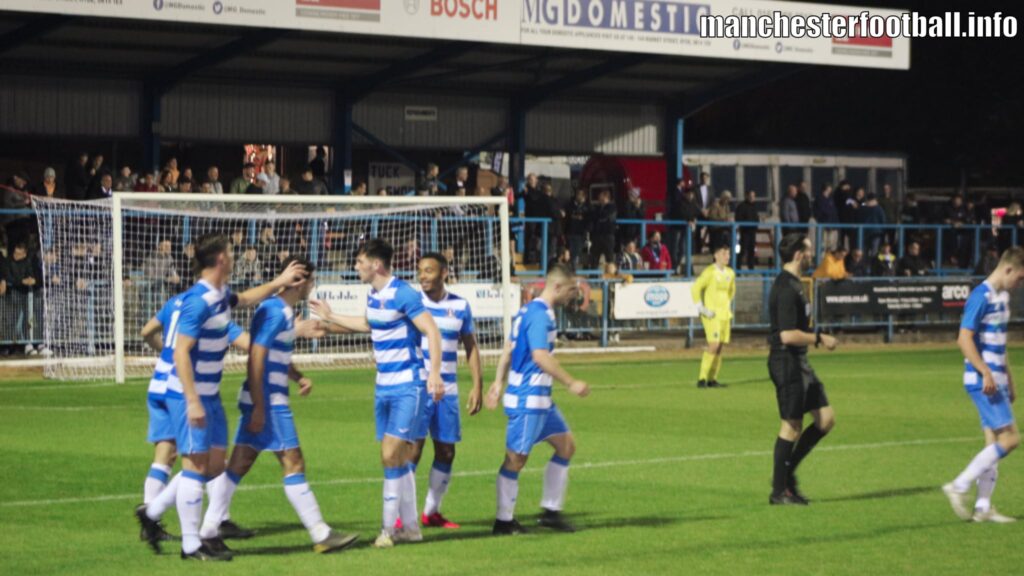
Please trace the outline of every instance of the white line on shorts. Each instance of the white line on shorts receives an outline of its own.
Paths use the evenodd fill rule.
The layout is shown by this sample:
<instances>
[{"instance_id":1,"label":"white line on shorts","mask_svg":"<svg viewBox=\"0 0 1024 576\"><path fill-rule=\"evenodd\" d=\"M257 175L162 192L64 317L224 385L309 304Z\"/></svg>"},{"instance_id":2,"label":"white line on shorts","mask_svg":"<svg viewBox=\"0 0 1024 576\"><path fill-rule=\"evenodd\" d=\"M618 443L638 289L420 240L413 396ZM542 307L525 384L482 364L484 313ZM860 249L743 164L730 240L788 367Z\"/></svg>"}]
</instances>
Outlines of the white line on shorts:
<instances>
[{"instance_id":1,"label":"white line on shorts","mask_svg":"<svg viewBox=\"0 0 1024 576\"><path fill-rule=\"evenodd\" d=\"M591 469L706 461L770 456L773 452L766 450L685 455L646 459L609 461L601 462L573 462L573 469ZM815 452L828 452L851 451L975 442L980 444L983 440L978 436L924 439L818 447ZM31 507L40 507L57 505L129 500L137 500L140 494L105 495L86 497L0 502L0 508ZM340 478L311 482L312 486L328 486L362 484L373 484L381 482L380 476L369 478ZM453 477L468 477L489 476L497 474L495 469L454 472ZM280 482L271 484L243 485L237 488L242 491L280 489ZM523 469L523 473L540 473L544 468Z\"/></svg>"}]
</instances>

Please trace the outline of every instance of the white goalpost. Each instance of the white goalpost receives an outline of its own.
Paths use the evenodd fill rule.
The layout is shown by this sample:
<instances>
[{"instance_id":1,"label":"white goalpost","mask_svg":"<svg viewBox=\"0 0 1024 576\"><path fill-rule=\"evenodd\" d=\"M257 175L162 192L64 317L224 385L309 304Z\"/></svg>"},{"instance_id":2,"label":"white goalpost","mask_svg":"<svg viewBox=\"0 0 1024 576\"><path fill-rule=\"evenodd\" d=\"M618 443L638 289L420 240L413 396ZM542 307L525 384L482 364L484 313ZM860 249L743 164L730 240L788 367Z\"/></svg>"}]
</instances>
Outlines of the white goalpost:
<instances>
[{"instance_id":1,"label":"white goalpost","mask_svg":"<svg viewBox=\"0 0 1024 576\"><path fill-rule=\"evenodd\" d=\"M351 269L358 247L370 237L387 239L394 248L393 272L417 288L416 269L419 257L428 252L442 253L450 262L448 290L468 299L473 309L478 342L484 355L497 354L511 328L511 316L519 305L519 290L511 281L509 208L505 197L253 196L129 192L115 194L111 200L84 202L34 198L43 255L44 339L54 356L43 366L46 377L65 380L112 379L121 384L129 377L150 375L157 355L139 337L140 328L171 298L196 282L192 262L195 239L207 234L222 234L230 238L236 261L230 286L237 292L268 281L278 274L280 263L290 255L304 255L317 266L315 297L329 302L338 312L364 314L366 288ZM372 366L372 346L368 335L334 335L320 339L297 342L296 359L310 366ZM234 321L247 330L253 310L235 310ZM244 355L228 355L227 368L244 368ZM309 316L304 306L296 314Z\"/></svg>"}]
</instances>

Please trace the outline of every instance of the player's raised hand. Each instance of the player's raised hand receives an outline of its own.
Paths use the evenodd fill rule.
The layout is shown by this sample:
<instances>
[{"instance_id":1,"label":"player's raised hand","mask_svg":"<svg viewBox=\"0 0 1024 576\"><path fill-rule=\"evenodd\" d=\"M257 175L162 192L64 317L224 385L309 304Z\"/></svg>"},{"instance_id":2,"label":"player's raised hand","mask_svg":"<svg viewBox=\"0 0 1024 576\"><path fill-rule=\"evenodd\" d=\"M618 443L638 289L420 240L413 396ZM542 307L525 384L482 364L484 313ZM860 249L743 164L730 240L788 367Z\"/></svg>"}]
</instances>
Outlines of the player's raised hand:
<instances>
[{"instance_id":1,"label":"player's raised hand","mask_svg":"<svg viewBox=\"0 0 1024 576\"><path fill-rule=\"evenodd\" d=\"M330 306L325 302L318 300L310 300L309 303L311 313L316 316L326 321L330 320L332 313Z\"/></svg>"},{"instance_id":2,"label":"player's raised hand","mask_svg":"<svg viewBox=\"0 0 1024 576\"><path fill-rule=\"evenodd\" d=\"M196 399L197 400L188 402L186 409L189 425L195 428L206 428L206 417L205 410L200 401Z\"/></svg>"},{"instance_id":3,"label":"player's raised hand","mask_svg":"<svg viewBox=\"0 0 1024 576\"><path fill-rule=\"evenodd\" d=\"M306 397L311 393L313 385L313 381L309 378L304 376L298 380L299 392L300 396Z\"/></svg>"},{"instance_id":4,"label":"player's raised hand","mask_svg":"<svg viewBox=\"0 0 1024 576\"><path fill-rule=\"evenodd\" d=\"M982 390L985 395L991 396L995 394L997 390L997 387L992 374L991 370L986 370L983 374L983 390Z\"/></svg>"},{"instance_id":5,"label":"player's raised hand","mask_svg":"<svg viewBox=\"0 0 1024 576\"><path fill-rule=\"evenodd\" d=\"M474 386L470 392L469 398L467 402L466 408L470 416L472 416L480 412L482 407L482 399L481 390L475 386Z\"/></svg>"},{"instance_id":6,"label":"player's raised hand","mask_svg":"<svg viewBox=\"0 0 1024 576\"><path fill-rule=\"evenodd\" d=\"M310 339L325 337L327 333L325 328L320 321L313 319L301 320L295 323L295 332L297 338Z\"/></svg>"},{"instance_id":7,"label":"player's raised hand","mask_svg":"<svg viewBox=\"0 0 1024 576\"><path fill-rule=\"evenodd\" d=\"M502 387L501 382L495 381L489 389L487 394L484 399L484 406L489 410L494 410L498 407L498 403Z\"/></svg>"},{"instance_id":8,"label":"player's raised hand","mask_svg":"<svg viewBox=\"0 0 1024 576\"><path fill-rule=\"evenodd\" d=\"M288 288L297 286L305 282L308 276L308 272L305 266L294 260L274 281L275 286L282 288Z\"/></svg>"},{"instance_id":9,"label":"player's raised hand","mask_svg":"<svg viewBox=\"0 0 1024 576\"><path fill-rule=\"evenodd\" d=\"M822 334L821 336L822 342L829 351L834 351L838 344L838 340L834 336L827 334Z\"/></svg>"},{"instance_id":10,"label":"player's raised hand","mask_svg":"<svg viewBox=\"0 0 1024 576\"><path fill-rule=\"evenodd\" d=\"M589 386L586 382L578 380L573 380L570 384L568 388L571 393L578 396L582 398L588 396L590 392Z\"/></svg>"}]
</instances>

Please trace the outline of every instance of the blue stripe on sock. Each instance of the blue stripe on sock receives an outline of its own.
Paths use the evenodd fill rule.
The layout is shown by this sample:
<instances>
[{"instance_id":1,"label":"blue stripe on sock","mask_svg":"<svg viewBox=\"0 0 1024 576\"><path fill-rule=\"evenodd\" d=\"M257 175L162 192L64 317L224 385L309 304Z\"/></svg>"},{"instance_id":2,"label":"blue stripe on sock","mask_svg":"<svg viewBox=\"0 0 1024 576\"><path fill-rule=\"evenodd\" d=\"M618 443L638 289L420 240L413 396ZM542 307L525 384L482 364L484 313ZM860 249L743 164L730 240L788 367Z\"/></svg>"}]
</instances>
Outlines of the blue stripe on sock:
<instances>
[{"instance_id":1,"label":"blue stripe on sock","mask_svg":"<svg viewBox=\"0 0 1024 576\"><path fill-rule=\"evenodd\" d=\"M445 463L434 461L432 465L432 468L438 471L446 474L450 474L452 469L452 463Z\"/></svg>"},{"instance_id":2,"label":"blue stripe on sock","mask_svg":"<svg viewBox=\"0 0 1024 576\"><path fill-rule=\"evenodd\" d=\"M518 472L509 471L501 467L499 470L499 475L511 480L518 480L519 474Z\"/></svg>"},{"instance_id":3,"label":"blue stripe on sock","mask_svg":"<svg viewBox=\"0 0 1024 576\"><path fill-rule=\"evenodd\" d=\"M236 485L240 484L242 477L229 470L228 469L225 473L227 477L230 481Z\"/></svg>"},{"instance_id":4,"label":"blue stripe on sock","mask_svg":"<svg viewBox=\"0 0 1024 576\"><path fill-rule=\"evenodd\" d=\"M208 482L207 477L203 475L193 471L186 470L181 473L183 478L194 480L204 484Z\"/></svg>"},{"instance_id":5,"label":"blue stripe on sock","mask_svg":"<svg viewBox=\"0 0 1024 576\"><path fill-rule=\"evenodd\" d=\"M553 455L550 461L553 463L566 467L570 466L570 462L568 459L564 459L556 455Z\"/></svg>"},{"instance_id":6,"label":"blue stripe on sock","mask_svg":"<svg viewBox=\"0 0 1024 576\"><path fill-rule=\"evenodd\" d=\"M1000 459L1004 458L1007 454L1006 450L998 443L995 443L994 445L998 456Z\"/></svg>"},{"instance_id":7,"label":"blue stripe on sock","mask_svg":"<svg viewBox=\"0 0 1024 576\"><path fill-rule=\"evenodd\" d=\"M385 467L384 474L386 479L398 479L405 475L408 471L406 467L402 466L403 467Z\"/></svg>"},{"instance_id":8,"label":"blue stripe on sock","mask_svg":"<svg viewBox=\"0 0 1024 576\"><path fill-rule=\"evenodd\" d=\"M148 477L156 479L165 484L167 484L169 479L169 474L163 470L152 467L151 468L148 473Z\"/></svg>"},{"instance_id":9,"label":"blue stripe on sock","mask_svg":"<svg viewBox=\"0 0 1024 576\"><path fill-rule=\"evenodd\" d=\"M306 478L304 473L298 473L284 477L284 485L289 486L298 485L306 483Z\"/></svg>"}]
</instances>

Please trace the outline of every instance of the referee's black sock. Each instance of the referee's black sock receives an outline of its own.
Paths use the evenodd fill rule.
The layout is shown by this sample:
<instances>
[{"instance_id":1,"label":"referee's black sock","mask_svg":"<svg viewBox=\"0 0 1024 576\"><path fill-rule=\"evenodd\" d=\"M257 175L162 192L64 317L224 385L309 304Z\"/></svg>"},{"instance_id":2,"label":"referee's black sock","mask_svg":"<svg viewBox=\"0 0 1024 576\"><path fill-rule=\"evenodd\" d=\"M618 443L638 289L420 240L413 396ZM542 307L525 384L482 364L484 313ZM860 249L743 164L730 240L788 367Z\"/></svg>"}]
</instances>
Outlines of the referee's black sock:
<instances>
[{"instance_id":1,"label":"referee's black sock","mask_svg":"<svg viewBox=\"0 0 1024 576\"><path fill-rule=\"evenodd\" d=\"M812 450L816 445L826 434L813 424L811 424L803 432L794 449L790 458L790 474L795 473L796 468L800 463Z\"/></svg>"},{"instance_id":2,"label":"referee's black sock","mask_svg":"<svg viewBox=\"0 0 1024 576\"><path fill-rule=\"evenodd\" d=\"M774 454L773 489L772 493L775 495L780 495L784 493L787 487L787 482L789 475L789 462L793 453L794 443L777 436L775 445Z\"/></svg>"}]
</instances>

